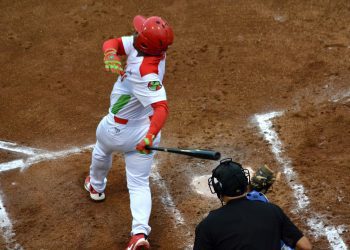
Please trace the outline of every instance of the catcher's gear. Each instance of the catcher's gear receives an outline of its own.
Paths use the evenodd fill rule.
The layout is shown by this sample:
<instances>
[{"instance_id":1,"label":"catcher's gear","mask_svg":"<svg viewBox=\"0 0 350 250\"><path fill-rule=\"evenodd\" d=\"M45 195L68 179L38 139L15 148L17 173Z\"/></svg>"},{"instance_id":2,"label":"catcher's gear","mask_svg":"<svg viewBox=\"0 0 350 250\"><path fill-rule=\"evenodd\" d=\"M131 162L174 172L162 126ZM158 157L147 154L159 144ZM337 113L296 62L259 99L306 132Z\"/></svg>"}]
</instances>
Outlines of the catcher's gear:
<instances>
[{"instance_id":1,"label":"catcher's gear","mask_svg":"<svg viewBox=\"0 0 350 250\"><path fill-rule=\"evenodd\" d=\"M251 189L257 191L257 192L266 193L268 190L272 185L276 179L274 172L266 165L264 165L258 169L252 178L250 183Z\"/></svg>"},{"instance_id":2,"label":"catcher's gear","mask_svg":"<svg viewBox=\"0 0 350 250\"><path fill-rule=\"evenodd\" d=\"M147 135L137 144L136 149L138 151L143 154L150 154L151 152L151 151L146 149L146 146L150 146L150 148L153 144L153 140L155 136L153 134L149 133L147 133Z\"/></svg>"},{"instance_id":3,"label":"catcher's gear","mask_svg":"<svg viewBox=\"0 0 350 250\"><path fill-rule=\"evenodd\" d=\"M110 50L106 50L104 54L104 59L105 67L106 71L111 71L112 73L116 73L121 75L123 74L123 70L121 61L119 57L118 58L117 53L115 49L108 49Z\"/></svg>"},{"instance_id":4,"label":"catcher's gear","mask_svg":"<svg viewBox=\"0 0 350 250\"><path fill-rule=\"evenodd\" d=\"M133 23L134 27L137 32L137 36L136 36L134 44L137 49L146 54L152 55L156 56L164 54L164 53L173 42L174 36L173 30L169 24L164 20L160 17L154 16L148 18L138 15L134 17Z\"/></svg>"},{"instance_id":5,"label":"catcher's gear","mask_svg":"<svg viewBox=\"0 0 350 250\"><path fill-rule=\"evenodd\" d=\"M257 201L265 202L265 203L269 202L267 198L263 193L255 191L254 189L253 191L249 192L246 196L248 200Z\"/></svg>"},{"instance_id":6,"label":"catcher's gear","mask_svg":"<svg viewBox=\"0 0 350 250\"><path fill-rule=\"evenodd\" d=\"M246 192L249 184L250 178L249 172L247 169L243 169L241 165L237 162L233 162L231 158L220 160L220 164L212 171L212 176L208 180L208 184L210 189L212 193L216 193L219 199L221 199L223 195L233 197L240 196Z\"/></svg>"}]
</instances>

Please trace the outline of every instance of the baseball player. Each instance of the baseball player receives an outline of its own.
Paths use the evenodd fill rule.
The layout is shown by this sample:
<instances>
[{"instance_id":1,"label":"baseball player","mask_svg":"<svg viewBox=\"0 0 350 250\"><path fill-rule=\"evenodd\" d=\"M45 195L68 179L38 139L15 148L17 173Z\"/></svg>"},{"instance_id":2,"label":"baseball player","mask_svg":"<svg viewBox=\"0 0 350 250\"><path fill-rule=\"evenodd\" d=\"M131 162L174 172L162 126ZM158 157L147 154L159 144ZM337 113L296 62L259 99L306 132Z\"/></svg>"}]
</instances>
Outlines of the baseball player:
<instances>
[{"instance_id":1,"label":"baseball player","mask_svg":"<svg viewBox=\"0 0 350 250\"><path fill-rule=\"evenodd\" d=\"M154 152L147 150L146 146L159 145L161 135L160 131L164 124L168 115L168 108L166 94L163 84L165 69L166 51L173 42L174 36L171 26L161 17L154 16L147 18L139 15L133 18L133 25L136 31L134 35L122 37L105 41L103 45L104 61L106 70L119 75L111 93L109 113L100 121L96 133L97 141L92 154L92 159L89 176L85 180L84 187L90 194L91 199L95 201L101 201L105 199L105 191L107 180L107 176L112 164L112 153L116 151L124 154L126 168L127 186L129 191L132 222L131 238L128 245L127 250L146 249L150 248L147 238L151 230L149 223L151 208L151 195L149 185L149 177L154 156ZM126 56L126 64L123 70L120 56Z\"/></svg>"}]
</instances>

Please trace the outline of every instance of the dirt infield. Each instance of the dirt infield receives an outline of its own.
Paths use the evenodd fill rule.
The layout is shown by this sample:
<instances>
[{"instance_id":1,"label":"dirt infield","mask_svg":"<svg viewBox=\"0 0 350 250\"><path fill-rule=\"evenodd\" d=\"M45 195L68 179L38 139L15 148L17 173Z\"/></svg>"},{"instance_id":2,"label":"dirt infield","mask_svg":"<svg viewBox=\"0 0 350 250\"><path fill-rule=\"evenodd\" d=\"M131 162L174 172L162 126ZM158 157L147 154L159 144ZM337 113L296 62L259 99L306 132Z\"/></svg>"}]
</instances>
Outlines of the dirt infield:
<instances>
[{"instance_id":1,"label":"dirt infield","mask_svg":"<svg viewBox=\"0 0 350 250\"><path fill-rule=\"evenodd\" d=\"M89 168L91 152L82 148L95 142L95 129L101 118L107 113L110 92L116 77L103 71L101 45L105 39L132 33L132 17L138 14L164 16L175 29L175 41L168 54L167 69L164 82L170 106L170 115L162 135L162 146L201 148L213 148L253 169L266 162L273 170L282 172L282 178L268 195L271 200L281 206L311 240L315 249L346 249L350 244L350 187L350 66L350 2L346 0L324 1L256 1L171 0L99 2L92 0L60 1L14 1L2 0L0 4L0 50L0 141L43 150L48 150L49 154L78 147L77 152L54 158L46 156L23 169L1 170L8 162L20 166L15 160L26 159L41 153L20 152L0 146L0 249L124 249L128 240L131 222L123 158L115 154L106 192L107 200L102 203L92 203L82 185ZM162 153L158 153L151 178L153 201L150 242L153 249L191 249L195 226L209 210L220 206L219 200L199 195L191 185L193 177L208 175L218 163ZM262 115L275 111L281 114L259 125L256 120L256 114ZM269 134L280 141L279 145L268 142ZM264 130L261 126L271 124Z\"/></svg>"}]
</instances>

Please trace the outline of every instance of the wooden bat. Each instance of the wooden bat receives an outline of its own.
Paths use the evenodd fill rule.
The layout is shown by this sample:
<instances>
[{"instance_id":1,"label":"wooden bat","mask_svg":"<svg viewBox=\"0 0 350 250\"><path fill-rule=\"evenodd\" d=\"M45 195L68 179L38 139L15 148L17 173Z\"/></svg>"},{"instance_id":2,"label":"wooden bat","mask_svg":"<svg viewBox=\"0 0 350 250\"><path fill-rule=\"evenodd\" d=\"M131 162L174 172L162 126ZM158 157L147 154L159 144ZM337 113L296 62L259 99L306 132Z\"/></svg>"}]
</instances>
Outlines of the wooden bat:
<instances>
[{"instance_id":1,"label":"wooden bat","mask_svg":"<svg viewBox=\"0 0 350 250\"><path fill-rule=\"evenodd\" d=\"M152 150L168 152L170 153L181 154L193 157L203 159L214 160L218 160L222 157L221 156L220 152L215 151L211 150L195 149L184 149L178 148L158 147L154 147L146 146L147 151L148 150Z\"/></svg>"}]
</instances>

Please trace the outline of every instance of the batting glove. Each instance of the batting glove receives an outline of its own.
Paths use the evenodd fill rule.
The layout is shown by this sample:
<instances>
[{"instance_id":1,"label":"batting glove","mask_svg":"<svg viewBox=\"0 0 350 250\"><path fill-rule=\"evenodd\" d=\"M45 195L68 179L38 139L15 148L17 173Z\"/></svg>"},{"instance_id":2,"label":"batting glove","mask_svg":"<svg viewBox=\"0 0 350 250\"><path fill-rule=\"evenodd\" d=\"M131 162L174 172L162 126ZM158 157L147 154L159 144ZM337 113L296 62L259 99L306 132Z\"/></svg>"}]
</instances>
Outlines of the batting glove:
<instances>
[{"instance_id":1,"label":"batting glove","mask_svg":"<svg viewBox=\"0 0 350 250\"><path fill-rule=\"evenodd\" d=\"M151 152L151 150L147 150L146 147L147 146L152 146L153 144L153 140L155 136L153 134L149 133L148 133L145 138L144 138L137 144L136 149L138 151L143 154L150 154Z\"/></svg>"},{"instance_id":2,"label":"batting glove","mask_svg":"<svg viewBox=\"0 0 350 250\"><path fill-rule=\"evenodd\" d=\"M109 49L111 50L107 50L104 54L104 59L105 67L106 71L109 71L113 73L118 73L116 74L122 75L124 74L121 61L119 57L117 56L116 51L115 49Z\"/></svg>"}]
</instances>

